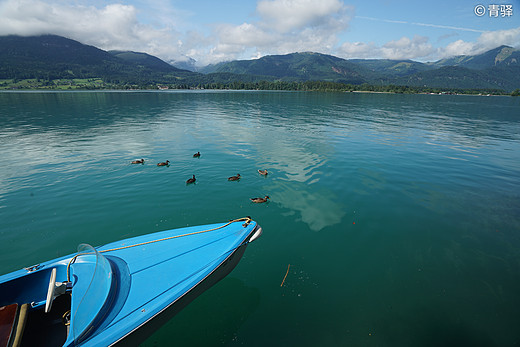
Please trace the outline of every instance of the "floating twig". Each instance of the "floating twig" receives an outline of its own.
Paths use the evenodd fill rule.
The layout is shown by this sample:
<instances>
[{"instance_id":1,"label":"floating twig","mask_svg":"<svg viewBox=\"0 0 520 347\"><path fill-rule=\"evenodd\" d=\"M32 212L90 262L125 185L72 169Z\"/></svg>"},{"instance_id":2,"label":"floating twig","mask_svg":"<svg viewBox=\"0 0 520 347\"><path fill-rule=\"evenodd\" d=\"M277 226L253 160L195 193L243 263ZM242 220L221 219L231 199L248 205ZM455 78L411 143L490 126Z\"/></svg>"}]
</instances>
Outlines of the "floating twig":
<instances>
[{"instance_id":1,"label":"floating twig","mask_svg":"<svg viewBox=\"0 0 520 347\"><path fill-rule=\"evenodd\" d=\"M281 287L282 287L288 274L290 266L290 265L289 263L287 270L287 271L280 286Z\"/></svg>"}]
</instances>

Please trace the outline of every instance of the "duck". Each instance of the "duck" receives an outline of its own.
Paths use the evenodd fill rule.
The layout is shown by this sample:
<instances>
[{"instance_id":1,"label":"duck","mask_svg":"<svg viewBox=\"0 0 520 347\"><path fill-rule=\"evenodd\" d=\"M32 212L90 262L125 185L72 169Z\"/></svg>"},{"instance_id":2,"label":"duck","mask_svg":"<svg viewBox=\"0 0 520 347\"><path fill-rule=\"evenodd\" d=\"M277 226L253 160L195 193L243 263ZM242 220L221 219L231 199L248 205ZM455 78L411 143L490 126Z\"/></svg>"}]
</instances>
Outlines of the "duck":
<instances>
[{"instance_id":1,"label":"duck","mask_svg":"<svg viewBox=\"0 0 520 347\"><path fill-rule=\"evenodd\" d=\"M265 176L269 173L268 172L265 168L265 170L262 170L258 169L258 173Z\"/></svg>"},{"instance_id":2,"label":"duck","mask_svg":"<svg viewBox=\"0 0 520 347\"><path fill-rule=\"evenodd\" d=\"M240 177L241 179L240 174L235 175L237 176L232 176L227 179L230 181L236 181L240 179Z\"/></svg>"},{"instance_id":3,"label":"duck","mask_svg":"<svg viewBox=\"0 0 520 347\"><path fill-rule=\"evenodd\" d=\"M190 184L195 183L196 179L194 174L193 177L188 179L186 182L186 184Z\"/></svg>"},{"instance_id":4,"label":"duck","mask_svg":"<svg viewBox=\"0 0 520 347\"><path fill-rule=\"evenodd\" d=\"M156 165L158 166L169 166L169 162L170 164L169 160L166 160L166 162L161 162Z\"/></svg>"},{"instance_id":5,"label":"duck","mask_svg":"<svg viewBox=\"0 0 520 347\"><path fill-rule=\"evenodd\" d=\"M144 159L137 159L133 161L132 160L131 164L144 164Z\"/></svg>"},{"instance_id":6,"label":"duck","mask_svg":"<svg viewBox=\"0 0 520 347\"><path fill-rule=\"evenodd\" d=\"M257 197L255 198L251 198L250 200L255 203L263 203L268 201L269 198L270 200L269 196L266 195L264 198Z\"/></svg>"},{"instance_id":7,"label":"duck","mask_svg":"<svg viewBox=\"0 0 520 347\"><path fill-rule=\"evenodd\" d=\"M194 156L192 157L197 158L201 156L200 152L198 152L192 155Z\"/></svg>"}]
</instances>

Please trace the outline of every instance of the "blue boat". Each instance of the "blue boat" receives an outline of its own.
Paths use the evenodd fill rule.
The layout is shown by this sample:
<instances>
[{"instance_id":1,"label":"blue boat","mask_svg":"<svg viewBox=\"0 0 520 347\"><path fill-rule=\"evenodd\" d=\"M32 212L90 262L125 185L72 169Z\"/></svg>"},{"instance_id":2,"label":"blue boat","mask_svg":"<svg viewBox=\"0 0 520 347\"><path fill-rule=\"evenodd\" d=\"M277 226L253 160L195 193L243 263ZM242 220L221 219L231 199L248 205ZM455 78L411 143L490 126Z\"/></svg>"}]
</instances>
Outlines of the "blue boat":
<instances>
[{"instance_id":1,"label":"blue boat","mask_svg":"<svg viewBox=\"0 0 520 347\"><path fill-rule=\"evenodd\" d=\"M136 345L144 340L200 294L224 277L236 266L249 243L261 235L262 229L256 222L247 217L223 223L175 229L122 240L95 248L85 244L81 245L76 253L0 276L0 346L93 346Z\"/></svg>"}]
</instances>

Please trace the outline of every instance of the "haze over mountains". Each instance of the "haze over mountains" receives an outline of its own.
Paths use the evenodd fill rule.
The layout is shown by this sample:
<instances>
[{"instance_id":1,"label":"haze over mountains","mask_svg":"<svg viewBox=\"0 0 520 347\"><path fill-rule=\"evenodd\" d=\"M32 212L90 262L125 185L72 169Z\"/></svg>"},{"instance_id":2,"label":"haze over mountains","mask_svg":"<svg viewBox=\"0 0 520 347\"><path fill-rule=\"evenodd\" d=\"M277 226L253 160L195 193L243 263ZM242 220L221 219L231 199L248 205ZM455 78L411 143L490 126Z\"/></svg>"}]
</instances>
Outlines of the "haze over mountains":
<instances>
[{"instance_id":1,"label":"haze over mountains","mask_svg":"<svg viewBox=\"0 0 520 347\"><path fill-rule=\"evenodd\" d=\"M32 78L47 79L70 78L100 78L110 81L136 83L193 84L204 82L255 81L286 81L290 82L311 81L325 81L351 84L398 85L408 86L469 89L501 89L507 91L520 88L520 51L508 46L501 46L479 55L454 57L430 63L423 63L409 60L363 59L354 59L348 60L333 56L311 52L296 53L266 56L258 59L233 61L210 65L195 71L180 68L194 66L192 61L176 67L156 57L144 53L125 51L106 51L55 35L45 35L31 37L9 36L0 37L0 79L27 79Z\"/></svg>"}]
</instances>

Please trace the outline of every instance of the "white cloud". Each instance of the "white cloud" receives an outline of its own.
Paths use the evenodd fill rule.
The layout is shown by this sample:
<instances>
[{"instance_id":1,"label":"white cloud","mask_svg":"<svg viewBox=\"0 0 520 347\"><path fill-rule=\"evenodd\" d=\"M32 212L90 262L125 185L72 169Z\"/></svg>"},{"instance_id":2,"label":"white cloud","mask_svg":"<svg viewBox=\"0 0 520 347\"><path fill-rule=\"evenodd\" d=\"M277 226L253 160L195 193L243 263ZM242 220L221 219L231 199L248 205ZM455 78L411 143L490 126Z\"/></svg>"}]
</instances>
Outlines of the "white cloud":
<instances>
[{"instance_id":1,"label":"white cloud","mask_svg":"<svg viewBox=\"0 0 520 347\"><path fill-rule=\"evenodd\" d=\"M338 56L349 59L352 58L374 58L397 59L409 59L423 61L434 61L439 59L462 55L473 55L482 53L495 48L501 45L508 45L516 48L520 47L520 27L506 30L483 32L475 42L468 42L460 39L449 43L445 46L436 48L430 43L428 37L418 36L414 36L413 38L403 37L398 40L394 40L387 43L382 46L378 46L372 43L354 42L345 42L338 48L337 52Z\"/></svg>"},{"instance_id":2,"label":"white cloud","mask_svg":"<svg viewBox=\"0 0 520 347\"><path fill-rule=\"evenodd\" d=\"M441 49L441 56L444 57L451 57L461 55L468 55L473 54L473 53L475 49L475 45L474 43L466 42L462 40L458 40L453 42L452 42L445 47L446 48Z\"/></svg>"},{"instance_id":3,"label":"white cloud","mask_svg":"<svg viewBox=\"0 0 520 347\"><path fill-rule=\"evenodd\" d=\"M257 57L267 54L284 54L299 51L316 51L324 53L331 53L338 41L338 34L346 30L352 17L353 9L338 0L323 0L319 1L307 0L263 0L258 3L256 11L261 19L253 23L246 23L236 26L227 24L218 26L215 32L218 43L212 48L212 58L227 56L228 60L232 59ZM250 57L243 57L246 51Z\"/></svg>"},{"instance_id":4,"label":"white cloud","mask_svg":"<svg viewBox=\"0 0 520 347\"><path fill-rule=\"evenodd\" d=\"M203 65L236 59L240 59L246 52L254 55L253 49L261 47L269 47L276 44L280 38L278 35L267 31L253 24L246 23L239 25L221 24L214 27L215 36L204 46L200 46L192 50L191 53L197 56L198 65Z\"/></svg>"},{"instance_id":5,"label":"white cloud","mask_svg":"<svg viewBox=\"0 0 520 347\"><path fill-rule=\"evenodd\" d=\"M435 50L432 45L428 41L430 40L426 37L420 36L415 36L411 39L407 37L403 37L396 41L391 41L385 44L381 49L382 54L384 58L391 59L413 59L422 58L432 54Z\"/></svg>"},{"instance_id":6,"label":"white cloud","mask_svg":"<svg viewBox=\"0 0 520 347\"><path fill-rule=\"evenodd\" d=\"M21 35L56 34L107 50L120 49L139 51L155 55L165 60L187 60L186 56L196 59L199 65L227 60L252 58L270 54L283 54L300 51L312 51L337 55L344 58L376 58L433 60L456 55L480 53L504 44L520 48L520 27L492 32L483 32L476 41L470 42L452 37L452 41L448 43L449 36L444 35L442 41L447 44L441 47L434 47L427 37L419 36L397 38L379 46L371 42L339 42L339 36L347 31L355 9L340 0L258 0L253 20L237 25L225 23L214 24L210 33L204 33L189 20L194 14L177 8L169 2L158 2L150 0L139 0L133 5L96 0L76 0L72 2L65 0L0 0L0 35L16 34ZM477 32L477 30L420 23L398 22L401 24ZM392 23L396 22L368 17L356 17Z\"/></svg>"},{"instance_id":7,"label":"white cloud","mask_svg":"<svg viewBox=\"0 0 520 347\"><path fill-rule=\"evenodd\" d=\"M244 46L256 45L261 46L271 45L277 42L279 38L272 33L264 30L253 24L248 23L244 23L238 26L228 25L219 25L216 30L220 43Z\"/></svg>"},{"instance_id":8,"label":"white cloud","mask_svg":"<svg viewBox=\"0 0 520 347\"><path fill-rule=\"evenodd\" d=\"M495 31L491 31L485 32L481 34L477 41L480 46L488 48L494 48L500 45L507 45L515 47L520 47L520 27L511 29Z\"/></svg>"},{"instance_id":9,"label":"white cloud","mask_svg":"<svg viewBox=\"0 0 520 347\"><path fill-rule=\"evenodd\" d=\"M435 48L429 43L429 39L427 37L419 36L414 36L413 38L403 37L398 40L388 42L381 47L377 46L372 43L366 43L358 42L354 43L346 42L342 44L338 50L338 55L339 55L345 58L379 58L400 60L401 59L418 59L426 57L436 52Z\"/></svg>"},{"instance_id":10,"label":"white cloud","mask_svg":"<svg viewBox=\"0 0 520 347\"><path fill-rule=\"evenodd\" d=\"M348 27L352 8L345 5L339 0L262 0L258 3L257 10L259 20L238 25L225 24L215 25L211 34L206 35L186 24L185 17L193 15L179 10L168 4L158 4L145 0L141 0L139 9L134 6L117 3L109 4L99 1L97 7L92 5L82 5L85 1L70 2L57 0L6 0L0 2L0 35L18 34L23 35L54 34L63 36L107 50L115 49L134 50L156 55L165 60L181 60L188 56L197 60L200 65L224 60L245 59L263 54L282 54L297 51L306 51L311 50L325 52L332 50L337 43L337 35ZM147 19L150 24L142 23L143 18ZM181 27L190 29L183 32Z\"/></svg>"},{"instance_id":11,"label":"white cloud","mask_svg":"<svg viewBox=\"0 0 520 347\"><path fill-rule=\"evenodd\" d=\"M339 16L345 13L347 8L340 0L322 0L318 1L310 0L261 0L257 6L257 11L266 23L271 27L280 32L285 33L295 30L301 29L308 26L319 26L329 24L331 20L337 20Z\"/></svg>"},{"instance_id":12,"label":"white cloud","mask_svg":"<svg viewBox=\"0 0 520 347\"><path fill-rule=\"evenodd\" d=\"M118 4L108 5L100 10L94 7L76 6L66 6L59 4L51 4L36 0L7 0L0 5L0 10L3 19L0 24L0 34L5 35L11 34L32 35L49 33L63 35L82 35L85 39L93 34L100 37L103 32L107 36L106 41L135 35L137 23L135 15L135 7Z\"/></svg>"},{"instance_id":13,"label":"white cloud","mask_svg":"<svg viewBox=\"0 0 520 347\"><path fill-rule=\"evenodd\" d=\"M511 29L496 31L488 31L481 34L478 38L476 42L468 42L461 40L457 40L438 50L438 55L440 58L444 58L462 55L473 55L483 53L502 45L506 45L518 48L520 45L520 27Z\"/></svg>"},{"instance_id":14,"label":"white cloud","mask_svg":"<svg viewBox=\"0 0 520 347\"><path fill-rule=\"evenodd\" d=\"M338 55L347 59L352 58L360 58L364 59L371 58L377 58L381 56L380 49L372 43L356 42L353 43L349 42L344 42L338 50Z\"/></svg>"},{"instance_id":15,"label":"white cloud","mask_svg":"<svg viewBox=\"0 0 520 347\"><path fill-rule=\"evenodd\" d=\"M140 23L137 17L138 11L134 6L119 4L109 4L99 8L92 6L77 5L57 2L52 4L41 0L8 0L0 3L0 11L2 19L0 23L0 35L9 35L14 34L26 36L44 34L53 34L63 36L107 50L116 49L135 50L168 57L182 54L177 44L180 34L172 30L159 29Z\"/></svg>"}]
</instances>

